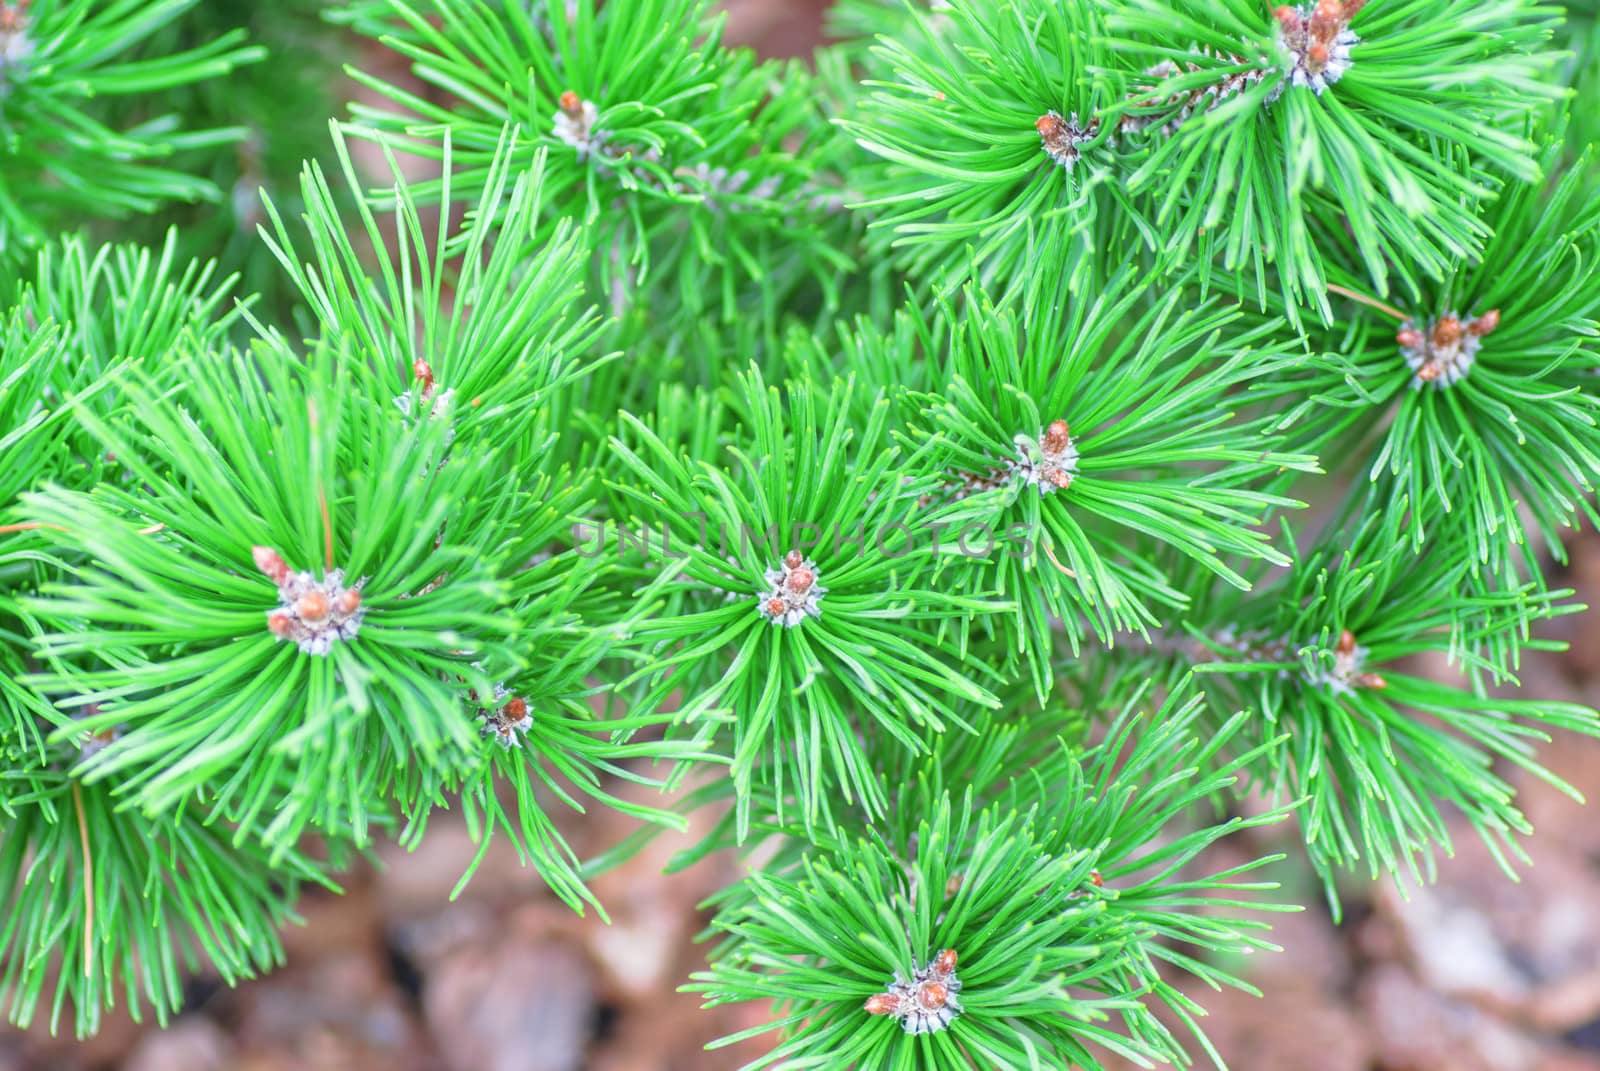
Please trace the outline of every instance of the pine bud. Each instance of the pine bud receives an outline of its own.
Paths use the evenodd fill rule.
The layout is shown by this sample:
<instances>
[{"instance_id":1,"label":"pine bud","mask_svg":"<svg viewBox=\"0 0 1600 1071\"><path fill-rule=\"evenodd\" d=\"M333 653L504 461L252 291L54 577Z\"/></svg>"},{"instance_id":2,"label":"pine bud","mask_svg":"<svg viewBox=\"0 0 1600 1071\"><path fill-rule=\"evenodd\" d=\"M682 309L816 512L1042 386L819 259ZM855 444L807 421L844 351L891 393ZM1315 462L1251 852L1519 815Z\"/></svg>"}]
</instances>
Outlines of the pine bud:
<instances>
[{"instance_id":1,"label":"pine bud","mask_svg":"<svg viewBox=\"0 0 1600 1071\"><path fill-rule=\"evenodd\" d=\"M1071 444L1068 426L1064 420L1057 419L1049 425L1041 439L1041 446L1047 454L1059 454L1066 450Z\"/></svg>"},{"instance_id":2,"label":"pine bud","mask_svg":"<svg viewBox=\"0 0 1600 1071\"><path fill-rule=\"evenodd\" d=\"M1345 628L1341 633L1336 648L1337 654L1348 657L1354 653L1357 645L1356 638L1351 630Z\"/></svg>"},{"instance_id":3,"label":"pine bud","mask_svg":"<svg viewBox=\"0 0 1600 1071\"><path fill-rule=\"evenodd\" d=\"M945 894L946 898L953 898L958 894L962 887L964 882L964 877L958 873L950 876L945 884Z\"/></svg>"},{"instance_id":4,"label":"pine bud","mask_svg":"<svg viewBox=\"0 0 1600 1071\"><path fill-rule=\"evenodd\" d=\"M269 547L257 545L252 547L252 557L257 568L276 583L282 586L289 574L289 568L280 555L276 551Z\"/></svg>"},{"instance_id":5,"label":"pine bud","mask_svg":"<svg viewBox=\"0 0 1600 1071\"><path fill-rule=\"evenodd\" d=\"M361 605L361 594L356 588L348 588L339 593L334 602L335 611L341 617L348 617L356 613Z\"/></svg>"},{"instance_id":6,"label":"pine bud","mask_svg":"<svg viewBox=\"0 0 1600 1071\"><path fill-rule=\"evenodd\" d=\"M272 612L268 618L268 627L270 632L279 639L288 639L291 631L291 622L288 615L280 612Z\"/></svg>"},{"instance_id":7,"label":"pine bud","mask_svg":"<svg viewBox=\"0 0 1600 1071\"><path fill-rule=\"evenodd\" d=\"M1101 873L1096 869L1090 871L1090 881L1092 885L1098 888L1104 886L1104 879Z\"/></svg>"},{"instance_id":8,"label":"pine bud","mask_svg":"<svg viewBox=\"0 0 1600 1071\"><path fill-rule=\"evenodd\" d=\"M428 362L419 357L413 362L413 375L421 385L425 394L434 387L434 373Z\"/></svg>"},{"instance_id":9,"label":"pine bud","mask_svg":"<svg viewBox=\"0 0 1600 1071\"><path fill-rule=\"evenodd\" d=\"M797 568L792 571L785 583L786 588L791 592L797 595L803 595L810 590L816 578L812 571L804 568Z\"/></svg>"},{"instance_id":10,"label":"pine bud","mask_svg":"<svg viewBox=\"0 0 1600 1071\"><path fill-rule=\"evenodd\" d=\"M868 998L864 1005L865 1010L871 1015L895 1015L899 1013L900 1002L899 998L891 994L876 994Z\"/></svg>"},{"instance_id":11,"label":"pine bud","mask_svg":"<svg viewBox=\"0 0 1600 1071\"><path fill-rule=\"evenodd\" d=\"M504 716L508 719L514 721L520 721L527 716L528 708L525 700L518 696L513 696L505 705L503 709Z\"/></svg>"},{"instance_id":12,"label":"pine bud","mask_svg":"<svg viewBox=\"0 0 1600 1071\"><path fill-rule=\"evenodd\" d=\"M804 561L802 554L797 550L792 550L785 555L784 564L790 571L800 569Z\"/></svg>"},{"instance_id":13,"label":"pine bud","mask_svg":"<svg viewBox=\"0 0 1600 1071\"><path fill-rule=\"evenodd\" d=\"M1448 315L1439 318L1433 329L1433 343L1435 347L1441 349L1456 345L1462 337L1462 326L1460 321L1456 316Z\"/></svg>"},{"instance_id":14,"label":"pine bud","mask_svg":"<svg viewBox=\"0 0 1600 1071\"><path fill-rule=\"evenodd\" d=\"M933 964L934 971L941 975L950 975L956 970L958 956L954 949L946 949L939 953Z\"/></svg>"},{"instance_id":15,"label":"pine bud","mask_svg":"<svg viewBox=\"0 0 1600 1071\"><path fill-rule=\"evenodd\" d=\"M1312 12L1310 23L1310 32L1314 41L1324 45L1336 36L1345 20L1343 6L1340 0L1319 0Z\"/></svg>"},{"instance_id":16,"label":"pine bud","mask_svg":"<svg viewBox=\"0 0 1600 1071\"><path fill-rule=\"evenodd\" d=\"M1481 337L1487 335L1498 327L1500 320L1500 310L1496 308L1490 310L1468 323L1467 329L1472 336Z\"/></svg>"},{"instance_id":17,"label":"pine bud","mask_svg":"<svg viewBox=\"0 0 1600 1071\"><path fill-rule=\"evenodd\" d=\"M326 594L319 590L306 591L295 603L296 614L304 621L310 623L321 622L327 618L330 608L329 600Z\"/></svg>"},{"instance_id":18,"label":"pine bud","mask_svg":"<svg viewBox=\"0 0 1600 1071\"><path fill-rule=\"evenodd\" d=\"M578 94L571 89L561 92L558 102L561 111L570 118L576 121L582 118L582 101Z\"/></svg>"},{"instance_id":19,"label":"pine bud","mask_svg":"<svg viewBox=\"0 0 1600 1071\"><path fill-rule=\"evenodd\" d=\"M1420 349L1424 344L1424 336L1414 328L1406 327L1397 333L1396 338L1397 343L1402 347L1410 349Z\"/></svg>"},{"instance_id":20,"label":"pine bud","mask_svg":"<svg viewBox=\"0 0 1600 1071\"><path fill-rule=\"evenodd\" d=\"M1067 126L1063 117L1053 111L1037 118L1035 125L1046 149L1053 154L1064 151L1066 144Z\"/></svg>"},{"instance_id":21,"label":"pine bud","mask_svg":"<svg viewBox=\"0 0 1600 1071\"><path fill-rule=\"evenodd\" d=\"M1355 679L1361 687L1377 690L1382 690L1388 687L1387 679L1375 672L1364 672Z\"/></svg>"},{"instance_id":22,"label":"pine bud","mask_svg":"<svg viewBox=\"0 0 1600 1071\"><path fill-rule=\"evenodd\" d=\"M1280 27L1282 33L1287 37L1300 33L1304 28L1300 15L1296 9L1287 5L1277 7L1274 11L1273 15Z\"/></svg>"},{"instance_id":23,"label":"pine bud","mask_svg":"<svg viewBox=\"0 0 1600 1071\"><path fill-rule=\"evenodd\" d=\"M941 982L926 982L919 988L918 997L919 1001L924 1008L931 1011L945 1006L948 999L948 988Z\"/></svg>"}]
</instances>

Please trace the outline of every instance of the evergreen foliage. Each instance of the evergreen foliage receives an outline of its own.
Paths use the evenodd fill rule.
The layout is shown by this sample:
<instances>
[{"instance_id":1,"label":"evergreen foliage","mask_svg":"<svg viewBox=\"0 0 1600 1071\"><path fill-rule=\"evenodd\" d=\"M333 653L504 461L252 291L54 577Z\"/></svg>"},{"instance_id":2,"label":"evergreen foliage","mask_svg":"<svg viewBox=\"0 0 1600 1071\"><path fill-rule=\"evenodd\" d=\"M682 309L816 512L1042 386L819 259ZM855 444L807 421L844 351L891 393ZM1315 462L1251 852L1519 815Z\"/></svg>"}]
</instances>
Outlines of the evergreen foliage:
<instances>
[{"instance_id":1,"label":"evergreen foliage","mask_svg":"<svg viewBox=\"0 0 1600 1071\"><path fill-rule=\"evenodd\" d=\"M303 885L327 885L382 836L415 848L441 810L459 809L482 855L502 836L573 910L605 912L586 883L667 828L694 831L674 869L723 850L745 854L751 875L713 897L707 968L684 982L710 1004L767 1001L774 1048L751 1068L1100 1068L1107 1052L1155 1064L1212 1059L1196 987L1247 984L1243 956L1266 951L1278 867L1309 866L1336 912L1348 876L1420 881L1469 827L1514 871L1529 827L1513 788L1557 734L1600 732L1595 711L1520 693L1523 652L1555 649L1542 624L1582 609L1551 578L1600 481L1600 152L1600 42L1592 5L1336 0L1274 8L1245 0L839 0L814 63L771 62L726 44L707 0L368 0L250 12L224 0L0 0L0 999L11 1019L94 1033L108 1007L168 1020L194 968L235 982L271 968ZM1300 850L1218 869L1206 853L1219 839L1282 821ZM636 834L582 859L563 832L597 806L637 818ZM341 56L367 101L329 115Z\"/></svg>"}]
</instances>

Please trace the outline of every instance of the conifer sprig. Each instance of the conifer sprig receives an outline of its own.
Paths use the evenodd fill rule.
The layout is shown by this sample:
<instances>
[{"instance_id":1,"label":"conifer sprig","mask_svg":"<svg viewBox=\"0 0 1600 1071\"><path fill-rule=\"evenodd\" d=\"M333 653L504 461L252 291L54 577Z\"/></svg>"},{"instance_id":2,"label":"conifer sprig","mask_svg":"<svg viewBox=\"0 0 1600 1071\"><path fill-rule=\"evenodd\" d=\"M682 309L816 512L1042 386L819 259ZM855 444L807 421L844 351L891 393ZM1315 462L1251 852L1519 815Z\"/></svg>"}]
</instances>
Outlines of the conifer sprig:
<instances>
[{"instance_id":1,"label":"conifer sprig","mask_svg":"<svg viewBox=\"0 0 1600 1071\"><path fill-rule=\"evenodd\" d=\"M1148 828L1173 821L1197 801L1232 784L1237 765L1193 779L1242 727L1237 718L1203 748L1190 735L1202 706L1194 696L1169 702L1146 724L1137 717L1138 697L1113 724L1104 742L1085 751L1063 744L1031 746L1045 738L993 729L1018 749L1010 756L963 738L956 751L987 750L991 780L961 785L966 770L931 758L909 758L888 823L816 836L817 846L786 866L783 857L722 897L716 927L725 937L691 987L710 1001L775 1000L781 1016L767 1026L722 1039L722 1045L765 1030L785 1029L784 1042L746 1067L937 1068L990 1067L1098 1068L1106 1050L1139 1061L1183 1061L1183 1044L1154 1016L1162 1002L1191 1030L1200 1011L1162 976L1162 965L1195 972L1214 984L1243 984L1183 948L1213 953L1264 948L1256 895L1276 886L1243 879L1270 859L1209 875L1190 870L1203 848L1244 825L1276 821L1282 812L1195 829L1156 849L1145 843ZM929 1008L925 968L953 952L954 971ZM1005 780L1020 753L1042 762L1043 776ZM910 1010L885 998L923 1002Z\"/></svg>"},{"instance_id":2,"label":"conifer sprig","mask_svg":"<svg viewBox=\"0 0 1600 1071\"><path fill-rule=\"evenodd\" d=\"M832 810L835 798L873 813L883 809L884 789L859 734L864 728L915 749L924 746L911 727L930 724L958 730L947 714L951 697L993 705L986 683L995 673L964 654L960 635L938 640L928 626L992 611L998 604L931 584L935 543L918 516L918 500L932 485L916 475L920 459L892 447L888 441L889 401L874 398L868 423L855 427L852 383L789 382L781 394L753 369L740 378L737 393L741 423L725 453L716 459L687 456L629 413L621 417L627 435L613 443L615 462L625 478L614 485L629 511L619 522L648 548L640 568L684 586L682 600L641 620L634 633L651 657L638 676L650 683L640 702L652 706L677 689L685 697L675 716L687 722L732 709L732 772L740 792L740 829L749 828L750 784L770 784L780 802L793 790L809 825Z\"/></svg>"},{"instance_id":3,"label":"conifer sprig","mask_svg":"<svg viewBox=\"0 0 1600 1071\"><path fill-rule=\"evenodd\" d=\"M138 44L195 6L200 0L113 0L45 0L0 4L0 135L8 149L0 161L0 266L11 268L25 251L89 215L119 217L151 210L166 201L218 200L222 194L210 181L164 165L162 159L182 150L218 146L245 136L241 126L184 131L177 116L156 116L124 130L109 126L100 118L97 100L151 94L227 74L236 66L261 59L263 51L244 44L241 30L175 53L140 56Z\"/></svg>"},{"instance_id":4,"label":"conifer sprig","mask_svg":"<svg viewBox=\"0 0 1600 1071\"><path fill-rule=\"evenodd\" d=\"M1316 471L1315 458L1276 451L1261 418L1235 420L1236 392L1246 383L1283 372L1293 359L1274 352L1274 324L1247 325L1236 306L1191 303L1178 289L1151 303L1126 272L1104 283L1093 298L1069 296L1061 273L1032 292L1023 311L995 307L983 293L970 292L959 314L946 308L941 329L949 332L942 384L910 401L919 410L906 432L912 442L929 445L941 487L934 499L957 500L964 520L998 532L1020 527L1031 547L1029 554L953 558L946 569L950 582L1003 593L1015 606L1006 635L1013 651L1026 656L1042 694L1047 687L1052 617L1067 623L1067 638L1076 650L1080 627L1105 641L1118 633L1156 628L1159 613L1184 606L1188 595L1168 584L1150 556L1169 547L1231 583L1248 586L1229 561L1236 557L1288 563L1257 526L1274 510L1299 504L1272 489L1285 470Z\"/></svg>"},{"instance_id":5,"label":"conifer sprig","mask_svg":"<svg viewBox=\"0 0 1600 1071\"><path fill-rule=\"evenodd\" d=\"M646 0L625 11L591 1L530 6L473 0L357 4L346 15L412 62L415 75L449 96L442 105L356 69L350 76L394 103L394 109L353 106L359 123L392 136L398 148L439 159L441 131L450 130L460 190L481 183L507 122L520 130L518 163L525 168L540 145L549 149L551 162L543 192L555 215L581 220L595 229L597 288L623 307L657 280L693 314L733 315L739 292L785 261L801 260L814 275L837 272L848 264L817 224L837 211L838 192L786 143L811 144L820 130L810 75L800 66L758 63L749 52L720 45L720 18L712 18L704 0ZM430 198L442 190L419 183L416 194Z\"/></svg>"}]
</instances>

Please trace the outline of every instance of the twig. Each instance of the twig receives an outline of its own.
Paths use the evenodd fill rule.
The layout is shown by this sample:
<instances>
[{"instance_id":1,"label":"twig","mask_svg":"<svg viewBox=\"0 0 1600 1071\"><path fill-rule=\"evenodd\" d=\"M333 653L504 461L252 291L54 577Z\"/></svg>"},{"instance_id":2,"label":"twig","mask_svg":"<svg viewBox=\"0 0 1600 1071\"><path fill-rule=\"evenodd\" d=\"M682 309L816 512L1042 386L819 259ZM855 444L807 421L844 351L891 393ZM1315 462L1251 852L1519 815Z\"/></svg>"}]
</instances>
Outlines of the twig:
<instances>
[{"instance_id":1,"label":"twig","mask_svg":"<svg viewBox=\"0 0 1600 1071\"><path fill-rule=\"evenodd\" d=\"M1343 287L1339 285L1330 283L1326 286L1328 290L1340 294L1389 314L1404 323L1412 318L1399 310L1378 300Z\"/></svg>"},{"instance_id":2,"label":"twig","mask_svg":"<svg viewBox=\"0 0 1600 1071\"><path fill-rule=\"evenodd\" d=\"M83 971L85 979L92 978L92 951L94 931L94 914L95 906L93 884L93 865L90 850L85 809L82 800L79 782L75 778L72 782L72 793L77 813L83 857L85 898L85 923L83 951Z\"/></svg>"}]
</instances>

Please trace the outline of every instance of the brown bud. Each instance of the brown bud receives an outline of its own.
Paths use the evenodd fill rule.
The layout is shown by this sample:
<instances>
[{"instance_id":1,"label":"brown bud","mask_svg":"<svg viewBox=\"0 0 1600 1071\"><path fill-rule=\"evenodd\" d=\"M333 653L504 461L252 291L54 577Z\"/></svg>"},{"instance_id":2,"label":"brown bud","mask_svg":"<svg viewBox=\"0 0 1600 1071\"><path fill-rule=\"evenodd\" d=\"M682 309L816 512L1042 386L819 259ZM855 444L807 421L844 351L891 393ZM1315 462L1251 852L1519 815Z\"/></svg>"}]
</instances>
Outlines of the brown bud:
<instances>
[{"instance_id":1,"label":"brown bud","mask_svg":"<svg viewBox=\"0 0 1600 1071\"><path fill-rule=\"evenodd\" d=\"M1285 36L1292 36L1301 30L1303 26L1299 13L1296 9L1290 6L1285 5L1277 7L1274 11L1273 15Z\"/></svg>"},{"instance_id":2,"label":"brown bud","mask_svg":"<svg viewBox=\"0 0 1600 1071\"><path fill-rule=\"evenodd\" d=\"M925 1009L934 1010L944 1007L948 999L949 992L946 986L939 982L927 982L919 986L917 994L918 1001Z\"/></svg>"},{"instance_id":3,"label":"brown bud","mask_svg":"<svg viewBox=\"0 0 1600 1071\"><path fill-rule=\"evenodd\" d=\"M945 894L947 898L953 898L958 894L962 887L964 882L964 877L958 873L950 876L945 884Z\"/></svg>"},{"instance_id":4,"label":"brown bud","mask_svg":"<svg viewBox=\"0 0 1600 1071\"><path fill-rule=\"evenodd\" d=\"M1373 672L1365 672L1357 676L1356 681L1359 686L1376 690L1382 690L1388 687L1387 680L1380 674Z\"/></svg>"},{"instance_id":5,"label":"brown bud","mask_svg":"<svg viewBox=\"0 0 1600 1071\"><path fill-rule=\"evenodd\" d=\"M344 619L354 615L360 607L362 599L360 593L357 589L351 588L342 591L336 598L334 602L335 611Z\"/></svg>"},{"instance_id":6,"label":"brown bud","mask_svg":"<svg viewBox=\"0 0 1600 1071\"><path fill-rule=\"evenodd\" d=\"M508 720L514 722L520 721L527 716L528 709L525 699L514 695L502 708L503 716Z\"/></svg>"},{"instance_id":7,"label":"brown bud","mask_svg":"<svg viewBox=\"0 0 1600 1071\"><path fill-rule=\"evenodd\" d=\"M1051 113L1047 113L1036 120L1035 126L1047 152L1059 154L1065 152L1069 146L1069 133L1067 125L1061 116Z\"/></svg>"},{"instance_id":8,"label":"brown bud","mask_svg":"<svg viewBox=\"0 0 1600 1071\"><path fill-rule=\"evenodd\" d=\"M1430 382L1438 378L1442 373L1442 367L1436 364L1431 362L1424 365L1417 371L1416 375L1419 380L1426 382Z\"/></svg>"},{"instance_id":9,"label":"brown bud","mask_svg":"<svg viewBox=\"0 0 1600 1071\"><path fill-rule=\"evenodd\" d=\"M1309 24L1311 35L1316 42L1325 44L1336 37L1344 21L1344 9L1340 0L1319 0L1312 12Z\"/></svg>"},{"instance_id":10,"label":"brown bud","mask_svg":"<svg viewBox=\"0 0 1600 1071\"><path fill-rule=\"evenodd\" d=\"M257 545L252 547L252 557L257 568L275 582L281 585L289 574L288 566L277 552L269 547Z\"/></svg>"},{"instance_id":11,"label":"brown bud","mask_svg":"<svg viewBox=\"0 0 1600 1071\"><path fill-rule=\"evenodd\" d=\"M1349 656L1354 653L1356 646L1356 638L1350 629L1342 629L1336 648L1337 653L1342 656Z\"/></svg>"},{"instance_id":12,"label":"brown bud","mask_svg":"<svg viewBox=\"0 0 1600 1071\"><path fill-rule=\"evenodd\" d=\"M1500 309L1491 309L1470 322L1467 327L1468 332L1477 337L1481 337L1490 333L1498 327L1500 320Z\"/></svg>"},{"instance_id":13,"label":"brown bud","mask_svg":"<svg viewBox=\"0 0 1600 1071\"><path fill-rule=\"evenodd\" d=\"M865 1001L864 1008L870 1015L895 1015L899 1013L900 1001L897 996L885 993L872 995Z\"/></svg>"},{"instance_id":14,"label":"brown bud","mask_svg":"<svg viewBox=\"0 0 1600 1071\"><path fill-rule=\"evenodd\" d=\"M1405 327L1396 334L1396 342L1402 347L1415 350L1423 347L1425 341L1423 335L1413 327Z\"/></svg>"},{"instance_id":15,"label":"brown bud","mask_svg":"<svg viewBox=\"0 0 1600 1071\"><path fill-rule=\"evenodd\" d=\"M1104 886L1104 879L1101 873L1096 869L1091 871L1089 876L1091 884L1098 888Z\"/></svg>"},{"instance_id":16,"label":"brown bud","mask_svg":"<svg viewBox=\"0 0 1600 1071\"><path fill-rule=\"evenodd\" d=\"M765 605L769 616L774 617L782 616L786 611L787 607L785 603L781 598L773 597L767 601Z\"/></svg>"},{"instance_id":17,"label":"brown bud","mask_svg":"<svg viewBox=\"0 0 1600 1071\"><path fill-rule=\"evenodd\" d=\"M1455 345L1459 342L1462 334L1462 325L1457 317L1448 315L1439 318L1433 328L1433 341L1436 348L1443 348Z\"/></svg>"},{"instance_id":18,"label":"brown bud","mask_svg":"<svg viewBox=\"0 0 1600 1071\"><path fill-rule=\"evenodd\" d=\"M1368 0L1344 0L1343 7L1343 16L1346 23L1353 19L1356 14L1365 6Z\"/></svg>"},{"instance_id":19,"label":"brown bud","mask_svg":"<svg viewBox=\"0 0 1600 1071\"><path fill-rule=\"evenodd\" d=\"M319 622L325 619L329 614L330 606L328 597L321 591L314 590L306 593L299 598L295 604L295 611L302 620L310 622Z\"/></svg>"},{"instance_id":20,"label":"brown bud","mask_svg":"<svg viewBox=\"0 0 1600 1071\"><path fill-rule=\"evenodd\" d=\"M1072 483L1072 475L1064 469L1055 467L1042 469L1042 474L1046 480L1058 489L1063 490L1067 489Z\"/></svg>"},{"instance_id":21,"label":"brown bud","mask_svg":"<svg viewBox=\"0 0 1600 1071\"><path fill-rule=\"evenodd\" d=\"M413 375L421 383L425 389L432 387L434 382L434 373L428 362L419 357L413 362Z\"/></svg>"},{"instance_id":22,"label":"brown bud","mask_svg":"<svg viewBox=\"0 0 1600 1071\"><path fill-rule=\"evenodd\" d=\"M810 569L800 568L791 572L785 583L786 588L791 592L801 596L810 590L815 581L815 575Z\"/></svg>"},{"instance_id":23,"label":"brown bud","mask_svg":"<svg viewBox=\"0 0 1600 1071\"><path fill-rule=\"evenodd\" d=\"M1071 445L1067 423L1063 420L1057 419L1050 424L1043 435L1041 444L1044 451L1048 454L1061 454Z\"/></svg>"},{"instance_id":24,"label":"brown bud","mask_svg":"<svg viewBox=\"0 0 1600 1071\"><path fill-rule=\"evenodd\" d=\"M1326 45L1318 43L1310 46L1306 51L1308 69L1314 72L1325 69L1330 59L1330 52Z\"/></svg>"},{"instance_id":25,"label":"brown bud","mask_svg":"<svg viewBox=\"0 0 1600 1071\"><path fill-rule=\"evenodd\" d=\"M949 975L955 971L958 957L955 949L945 949L938 954L934 961L933 966L936 972L942 975Z\"/></svg>"},{"instance_id":26,"label":"brown bud","mask_svg":"<svg viewBox=\"0 0 1600 1071\"><path fill-rule=\"evenodd\" d=\"M558 101L561 111L570 118L575 119L581 118L582 112L582 102L577 93L569 89L561 93Z\"/></svg>"},{"instance_id":27,"label":"brown bud","mask_svg":"<svg viewBox=\"0 0 1600 1071\"><path fill-rule=\"evenodd\" d=\"M269 615L268 620L268 628L271 633L280 638L288 638L291 630L291 622L287 614L276 612Z\"/></svg>"},{"instance_id":28,"label":"brown bud","mask_svg":"<svg viewBox=\"0 0 1600 1071\"><path fill-rule=\"evenodd\" d=\"M804 561L803 555L797 550L792 550L785 555L784 564L788 569L793 570L799 569L802 565Z\"/></svg>"}]
</instances>

